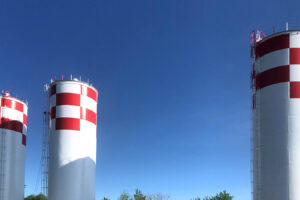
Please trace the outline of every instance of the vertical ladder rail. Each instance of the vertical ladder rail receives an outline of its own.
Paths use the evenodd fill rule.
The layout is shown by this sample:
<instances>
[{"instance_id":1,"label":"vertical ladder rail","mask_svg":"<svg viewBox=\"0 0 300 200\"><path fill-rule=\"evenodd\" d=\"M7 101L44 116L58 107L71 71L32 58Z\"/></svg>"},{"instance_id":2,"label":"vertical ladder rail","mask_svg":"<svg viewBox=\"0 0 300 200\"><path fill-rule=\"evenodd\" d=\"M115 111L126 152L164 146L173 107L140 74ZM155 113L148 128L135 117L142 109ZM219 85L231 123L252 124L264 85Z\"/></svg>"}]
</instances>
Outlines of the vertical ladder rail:
<instances>
[{"instance_id":1,"label":"vertical ladder rail","mask_svg":"<svg viewBox=\"0 0 300 200\"><path fill-rule=\"evenodd\" d=\"M260 97L261 95L259 90L256 90L256 81L255 83L256 70L261 71L259 64L256 68L255 62L256 60L255 50L257 43L266 37L265 33L263 31L255 30L250 33L251 49L251 61L252 66L251 83L253 101L252 120L252 132L251 145L252 161L251 165L252 171L252 200L260 200L261 196L262 183L261 182L261 150L262 146L261 141L261 101Z\"/></svg>"},{"instance_id":2,"label":"vertical ladder rail","mask_svg":"<svg viewBox=\"0 0 300 200\"><path fill-rule=\"evenodd\" d=\"M45 109L43 115L43 130L42 147L42 151L41 174L41 193L48 197L48 178L49 158L49 114L50 116L49 107L49 94L48 92L49 86L47 85L44 86L45 105Z\"/></svg>"}]
</instances>

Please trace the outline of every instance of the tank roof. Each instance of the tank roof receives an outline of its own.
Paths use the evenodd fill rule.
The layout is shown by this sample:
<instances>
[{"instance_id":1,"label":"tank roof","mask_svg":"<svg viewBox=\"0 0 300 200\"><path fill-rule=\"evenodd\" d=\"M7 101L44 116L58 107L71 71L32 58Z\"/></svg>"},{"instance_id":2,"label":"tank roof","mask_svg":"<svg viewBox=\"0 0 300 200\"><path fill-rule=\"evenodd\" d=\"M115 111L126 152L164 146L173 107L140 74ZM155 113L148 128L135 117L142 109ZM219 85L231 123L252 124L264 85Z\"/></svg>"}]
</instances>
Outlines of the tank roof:
<instances>
[{"instance_id":1,"label":"tank roof","mask_svg":"<svg viewBox=\"0 0 300 200\"><path fill-rule=\"evenodd\" d=\"M267 40L271 38L276 37L276 36L290 33L295 32L299 32L300 34L300 29L295 29L297 30L292 30L282 31L274 33L271 34L267 36L260 41L259 40L258 44Z\"/></svg>"},{"instance_id":2,"label":"tank roof","mask_svg":"<svg viewBox=\"0 0 300 200\"><path fill-rule=\"evenodd\" d=\"M92 84L76 79L78 78L73 78L75 79L63 80L56 80L50 83L49 87L50 85L50 87L57 84L58 83L65 82L69 82L73 83L87 86L95 90L97 93L98 95L98 91Z\"/></svg>"},{"instance_id":3,"label":"tank roof","mask_svg":"<svg viewBox=\"0 0 300 200\"><path fill-rule=\"evenodd\" d=\"M26 100L22 100L18 98L14 97L9 94L10 95L5 95L2 93L1 95L0 93L0 98L4 98L11 99L15 101L17 101L24 104L28 107L28 102Z\"/></svg>"}]
</instances>

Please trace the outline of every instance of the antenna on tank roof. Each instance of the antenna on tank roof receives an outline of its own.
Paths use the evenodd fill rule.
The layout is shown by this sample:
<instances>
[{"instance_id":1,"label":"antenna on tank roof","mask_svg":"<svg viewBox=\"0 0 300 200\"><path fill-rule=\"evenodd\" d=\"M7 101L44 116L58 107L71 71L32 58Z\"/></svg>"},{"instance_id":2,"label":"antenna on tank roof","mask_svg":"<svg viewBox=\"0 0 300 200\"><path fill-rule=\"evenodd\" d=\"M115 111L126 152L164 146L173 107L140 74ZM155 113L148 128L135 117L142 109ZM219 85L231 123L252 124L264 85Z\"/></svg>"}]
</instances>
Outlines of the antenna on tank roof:
<instances>
[{"instance_id":1,"label":"antenna on tank roof","mask_svg":"<svg viewBox=\"0 0 300 200\"><path fill-rule=\"evenodd\" d=\"M286 22L286 31L288 31L288 22Z\"/></svg>"}]
</instances>

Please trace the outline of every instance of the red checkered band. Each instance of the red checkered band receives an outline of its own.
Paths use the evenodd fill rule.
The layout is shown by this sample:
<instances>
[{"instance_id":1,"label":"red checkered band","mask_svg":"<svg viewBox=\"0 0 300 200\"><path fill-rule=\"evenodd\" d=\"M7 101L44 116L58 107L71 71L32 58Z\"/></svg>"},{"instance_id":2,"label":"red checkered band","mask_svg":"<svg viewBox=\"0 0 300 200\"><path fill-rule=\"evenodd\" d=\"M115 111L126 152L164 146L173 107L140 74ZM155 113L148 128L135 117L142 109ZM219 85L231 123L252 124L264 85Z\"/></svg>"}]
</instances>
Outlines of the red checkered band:
<instances>
[{"instance_id":1,"label":"red checkered band","mask_svg":"<svg viewBox=\"0 0 300 200\"><path fill-rule=\"evenodd\" d=\"M26 146L26 142L27 122L27 105L24 103L14 98L8 97L0 97L0 128L3 129L14 131L21 134L22 138L22 144Z\"/></svg>"},{"instance_id":2,"label":"red checkered band","mask_svg":"<svg viewBox=\"0 0 300 200\"><path fill-rule=\"evenodd\" d=\"M300 98L300 36L297 34L286 33L269 38L267 38L259 43L258 44L255 49L256 56L255 67L255 83L256 90L259 90L274 84L284 83L288 82L290 87L290 98Z\"/></svg>"},{"instance_id":3,"label":"red checkered band","mask_svg":"<svg viewBox=\"0 0 300 200\"><path fill-rule=\"evenodd\" d=\"M91 87L84 84L80 84L80 82L68 81L60 81L50 87L50 110L51 126L55 126L54 130L66 130L81 131L83 122L84 121L89 123L85 126L96 127L97 123L97 94L96 90Z\"/></svg>"}]
</instances>

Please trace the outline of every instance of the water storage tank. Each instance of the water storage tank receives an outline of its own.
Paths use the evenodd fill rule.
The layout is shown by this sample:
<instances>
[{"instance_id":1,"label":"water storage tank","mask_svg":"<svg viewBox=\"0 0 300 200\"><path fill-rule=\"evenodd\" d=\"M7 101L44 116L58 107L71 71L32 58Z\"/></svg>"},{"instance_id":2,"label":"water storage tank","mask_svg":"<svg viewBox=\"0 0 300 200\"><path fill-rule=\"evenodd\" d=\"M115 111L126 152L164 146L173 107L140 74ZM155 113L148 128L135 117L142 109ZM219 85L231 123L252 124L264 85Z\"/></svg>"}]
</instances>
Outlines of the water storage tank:
<instances>
[{"instance_id":1,"label":"water storage tank","mask_svg":"<svg viewBox=\"0 0 300 200\"><path fill-rule=\"evenodd\" d=\"M253 98L253 200L300 200L300 100L300 31L283 31L285 32L276 33L269 36L256 43L254 47L253 84L253 89L254 93Z\"/></svg>"},{"instance_id":2,"label":"water storage tank","mask_svg":"<svg viewBox=\"0 0 300 200\"><path fill-rule=\"evenodd\" d=\"M49 174L48 194L49 200L95 200L95 177L96 155L96 138L97 116L97 90L87 83L76 80L60 80L50 84L49 92L50 94L50 119Z\"/></svg>"},{"instance_id":3,"label":"water storage tank","mask_svg":"<svg viewBox=\"0 0 300 200\"><path fill-rule=\"evenodd\" d=\"M26 140L27 124L27 104L19 99L11 97L8 93L3 93L0 97L0 165L0 200L23 200L24 198L25 153Z\"/></svg>"}]
</instances>

